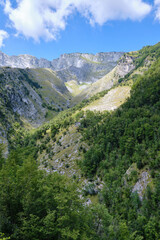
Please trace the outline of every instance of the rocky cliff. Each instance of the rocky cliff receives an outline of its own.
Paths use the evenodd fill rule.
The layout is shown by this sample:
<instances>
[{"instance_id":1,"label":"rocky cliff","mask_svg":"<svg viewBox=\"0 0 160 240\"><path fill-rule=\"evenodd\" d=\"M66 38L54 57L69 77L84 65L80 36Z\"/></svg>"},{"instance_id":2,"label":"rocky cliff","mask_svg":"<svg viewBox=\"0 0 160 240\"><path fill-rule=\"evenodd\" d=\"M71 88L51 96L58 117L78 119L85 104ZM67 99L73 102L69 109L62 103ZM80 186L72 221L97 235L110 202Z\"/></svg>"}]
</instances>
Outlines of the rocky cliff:
<instances>
[{"instance_id":1,"label":"rocky cliff","mask_svg":"<svg viewBox=\"0 0 160 240\"><path fill-rule=\"evenodd\" d=\"M29 55L9 56L1 52L0 53L0 66L8 66L14 68L49 68L57 72L58 77L64 81L76 80L78 83L87 82L94 82L101 78L109 72L116 66L117 62L123 54L123 52L114 52L91 54L85 54L79 53L65 54L61 55L60 58L49 61L43 58L39 59L35 57Z\"/></svg>"},{"instance_id":2,"label":"rocky cliff","mask_svg":"<svg viewBox=\"0 0 160 240\"><path fill-rule=\"evenodd\" d=\"M133 70L135 69L136 65L134 61L135 58L134 58L128 54L124 54L120 59L115 67L108 73L100 79L99 79L95 82L89 85L76 96L73 100L73 105L86 98L88 98L96 94L97 93L102 91L111 89L114 85L118 83L118 80L124 77Z\"/></svg>"},{"instance_id":3,"label":"rocky cliff","mask_svg":"<svg viewBox=\"0 0 160 240\"><path fill-rule=\"evenodd\" d=\"M3 68L0 68L0 122L6 129L11 125L13 117L26 121L33 125L39 125L46 121L55 116L58 112L67 108L69 104L70 94L65 85L64 82L57 78L56 73L49 69L20 69L14 68L7 67Z\"/></svg>"}]
</instances>

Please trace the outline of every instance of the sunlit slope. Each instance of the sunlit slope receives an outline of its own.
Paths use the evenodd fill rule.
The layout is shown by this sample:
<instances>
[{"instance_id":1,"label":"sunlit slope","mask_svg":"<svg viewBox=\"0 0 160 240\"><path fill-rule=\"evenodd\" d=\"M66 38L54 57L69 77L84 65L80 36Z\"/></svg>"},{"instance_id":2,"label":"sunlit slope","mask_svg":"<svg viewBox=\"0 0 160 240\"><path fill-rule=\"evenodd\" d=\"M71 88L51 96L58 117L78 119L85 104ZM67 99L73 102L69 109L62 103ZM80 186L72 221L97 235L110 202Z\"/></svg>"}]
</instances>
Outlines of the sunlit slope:
<instances>
[{"instance_id":1,"label":"sunlit slope","mask_svg":"<svg viewBox=\"0 0 160 240\"><path fill-rule=\"evenodd\" d=\"M94 83L90 85L85 89L78 95L72 100L72 104L74 105L74 104L79 102L96 94L102 91L111 89L114 85L118 84L118 80L121 78L122 78L128 74L135 69L134 59L133 57L126 54L127 55L123 55L116 67L110 72L106 75Z\"/></svg>"},{"instance_id":2,"label":"sunlit slope","mask_svg":"<svg viewBox=\"0 0 160 240\"><path fill-rule=\"evenodd\" d=\"M74 80L69 81L65 82L65 84L68 90L71 94L73 97L79 95L84 89L88 88L88 86L92 85L88 83L84 83L78 84L78 82Z\"/></svg>"},{"instance_id":3,"label":"sunlit slope","mask_svg":"<svg viewBox=\"0 0 160 240\"><path fill-rule=\"evenodd\" d=\"M5 67L0 69L0 143L2 142L6 144L6 140L9 136L14 134L15 127L17 123L27 129L29 128L36 127L51 119L55 116L61 111L66 109L69 107L69 103L71 96L65 85L63 81L56 77L56 73L52 70L48 69L20 69Z\"/></svg>"},{"instance_id":4,"label":"sunlit slope","mask_svg":"<svg viewBox=\"0 0 160 240\"><path fill-rule=\"evenodd\" d=\"M55 105L55 107L65 108L67 107L67 103L66 102L71 96L63 81L57 77L57 76L56 72L48 68L44 69L45 68L40 68L38 69L30 69L24 70L29 74L30 74L33 79L41 85L41 89L39 89L39 91L44 99L49 103L47 104Z\"/></svg>"},{"instance_id":5,"label":"sunlit slope","mask_svg":"<svg viewBox=\"0 0 160 240\"><path fill-rule=\"evenodd\" d=\"M86 107L82 109L85 111L87 110L94 111L102 111L100 112L107 110L107 111L111 111L117 109L122 104L123 104L130 95L130 90L132 89L128 86L120 86L111 90L103 97L99 99L94 101Z\"/></svg>"},{"instance_id":6,"label":"sunlit slope","mask_svg":"<svg viewBox=\"0 0 160 240\"><path fill-rule=\"evenodd\" d=\"M87 99L102 91L111 89L112 87L120 84L122 85L126 85L131 86L136 80L139 75L143 75L145 71L147 71L158 58L159 58L160 54L160 43L155 44L157 45L151 46L147 46L138 51L137 51L126 53L121 57L114 69L113 69L103 77L90 85L82 91L72 99L71 104L72 106L78 103L84 99Z\"/></svg>"}]
</instances>

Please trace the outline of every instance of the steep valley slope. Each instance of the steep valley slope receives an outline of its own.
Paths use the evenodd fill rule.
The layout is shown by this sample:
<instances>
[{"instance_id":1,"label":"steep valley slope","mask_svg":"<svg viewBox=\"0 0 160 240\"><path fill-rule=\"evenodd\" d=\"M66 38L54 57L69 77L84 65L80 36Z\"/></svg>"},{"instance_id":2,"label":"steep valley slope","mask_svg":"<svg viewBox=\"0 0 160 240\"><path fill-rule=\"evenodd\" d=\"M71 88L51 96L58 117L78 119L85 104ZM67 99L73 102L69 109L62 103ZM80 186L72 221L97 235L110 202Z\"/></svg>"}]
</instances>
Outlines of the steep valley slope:
<instances>
[{"instance_id":1,"label":"steep valley slope","mask_svg":"<svg viewBox=\"0 0 160 240\"><path fill-rule=\"evenodd\" d=\"M120 108L113 112L121 103L113 109L106 109L111 111L110 113L104 109L92 109L91 106L97 101L102 101L105 96L107 100L108 93L126 88L129 95L130 88L127 85L131 78L132 73L121 81L121 86L114 88L107 93L103 93L104 97L98 94L89 100L84 101L76 106L59 114L50 122L44 125L38 129L28 133L20 134L15 137L15 141L12 147L15 148L16 141L20 142L22 147L26 146L34 147L34 153L39 164L39 169L44 169L48 172L57 172L63 175L67 175L74 180L79 182L88 196L91 195L94 202L93 196L100 194L104 184L104 174L106 178L111 165L114 170L115 175L118 167L121 179L120 182L124 181L124 185L119 187L119 191L126 191L129 184L132 193L137 191L141 201L147 190L147 186L153 188L153 180L151 176L151 170L156 171L152 165L157 166L158 150L159 142L157 140L159 132L158 128L159 120L159 114L158 110L159 106L159 83L158 85L159 77L159 60L153 64L153 66L142 76L138 75L131 89L131 98L126 101ZM156 150L148 155L148 151L152 150L154 143ZM109 185L106 187L114 194ZM130 173L136 172L136 177ZM109 178L112 179L112 173L110 173ZM116 92L114 98L118 97ZM141 66L145 66L145 61ZM111 100L109 98L108 107ZM152 158L150 154L153 154Z\"/></svg>"},{"instance_id":2,"label":"steep valley slope","mask_svg":"<svg viewBox=\"0 0 160 240\"><path fill-rule=\"evenodd\" d=\"M6 139L9 137L11 130L15 128L13 123L18 123L22 126L28 128L36 127L46 121L48 121L56 115L57 115L59 111L63 111L71 106L71 100L86 87L90 85L90 84L103 76L115 67L119 58L124 54L115 52L109 53L99 53L95 55L91 54L82 54L78 53L72 54L64 54L58 59L56 59L51 62L44 59L38 59L32 56L27 55L13 56L8 56L0 51L0 101L0 109L1 113L0 118L0 130L1 142L6 143Z\"/></svg>"},{"instance_id":3,"label":"steep valley slope","mask_svg":"<svg viewBox=\"0 0 160 240\"><path fill-rule=\"evenodd\" d=\"M6 67L2 67L4 68L0 68L0 141L7 144L7 139L9 139L12 131L15 128L16 124L19 124L27 129L38 126L47 121L48 121L58 114L58 112L68 108L71 97L70 93L67 89L63 81L57 78L56 74L53 70L49 69L21 69Z\"/></svg>"},{"instance_id":4,"label":"steep valley slope","mask_svg":"<svg viewBox=\"0 0 160 240\"><path fill-rule=\"evenodd\" d=\"M2 133L5 128L9 138L9 157L5 160L1 154L2 149L0 148L0 227L1 231L13 239L46 240L50 239L75 240L156 240L160 239L160 150L160 43L153 46L148 46L138 51L125 54L119 61L117 66L105 77L93 84L95 91L80 95L83 100L73 107L68 109L70 102L74 105L78 96L72 98L63 81L58 77L57 72L50 69L21 69L1 68L1 110ZM34 117L36 125L40 124L41 126L28 130L30 124L34 124ZM47 111L51 116L46 116ZM46 121L52 116L52 120ZM61 112L57 114L58 108ZM13 129L9 127L13 124Z\"/></svg>"},{"instance_id":5,"label":"steep valley slope","mask_svg":"<svg viewBox=\"0 0 160 240\"><path fill-rule=\"evenodd\" d=\"M121 81L126 75L127 78L129 73L130 77L130 82L128 79L128 85L130 85L134 82L134 78L135 78L139 75L141 75L153 64L156 59L156 55L159 53L156 53L155 48L159 49L159 44L157 44L153 49L155 50L150 49L151 52L146 53L148 52L142 50L133 52L125 53L119 60L116 66L108 73L100 79L86 87L77 94L76 95L71 103L71 105L75 105L76 104L84 99L89 98L99 92L101 92L105 90L108 90L120 83Z\"/></svg>"},{"instance_id":6,"label":"steep valley slope","mask_svg":"<svg viewBox=\"0 0 160 240\"><path fill-rule=\"evenodd\" d=\"M90 125L92 126L92 121L90 121L94 115L91 111L95 112L95 117L95 121L101 121L103 114L108 116L109 112L112 115L113 110L120 109L121 104L123 110L123 105L129 98L133 91L134 85L138 82L140 78L144 75L143 82L145 78L145 73L153 66L159 57L160 48L159 44L152 47L148 47L143 49L138 52L134 52L126 54L126 59L132 59L129 64L127 68L126 63L123 56L118 64L118 68L123 63L125 64L125 68L120 68L123 69L128 69L125 72L121 70L124 75L120 75L113 87L96 94L90 98L84 100L74 107L65 111L61 113L57 116L48 124L38 130L42 135L42 141L38 142L40 150L38 158L42 168L43 165L49 170L51 169L58 172L62 174L66 174L71 177L79 172L77 163L82 157L85 152L90 148L86 138L82 136L81 131L81 127L90 129Z\"/></svg>"},{"instance_id":7,"label":"steep valley slope","mask_svg":"<svg viewBox=\"0 0 160 240\"><path fill-rule=\"evenodd\" d=\"M103 68L105 69L108 66L106 71L112 70L100 79L97 78L101 75L96 75L97 81L88 85L87 81L80 83L82 79L77 80L61 79L59 73L49 68L39 68L40 66L50 67L50 65L45 65L44 62L28 56L14 57L9 57L1 53L1 65L7 65L25 67L25 69L21 68L1 67L0 72L0 112L0 130L1 142L7 144L6 139L10 138L11 129L16 128L14 123L18 123L22 126L28 129L42 124L44 122L48 121L58 114L59 112L75 105L85 99L88 106L85 107L84 110L102 110L100 111L115 109L121 105L130 95L130 89L132 85L136 80L139 75L141 75L154 63L158 56L159 52L159 44L152 47L146 47L140 51L125 53L122 57L122 53L100 53L95 55L83 54L65 54L53 62L56 69L61 70L65 72L64 68L68 69L72 66L80 69L82 74L87 78L88 75L83 70L85 64L90 64L91 68L89 68L90 74L94 73L94 69ZM28 67L38 66L38 68L28 68ZM93 96L92 100L86 100ZM109 88L112 91L108 92ZM115 65L118 60L117 66Z\"/></svg>"}]
</instances>

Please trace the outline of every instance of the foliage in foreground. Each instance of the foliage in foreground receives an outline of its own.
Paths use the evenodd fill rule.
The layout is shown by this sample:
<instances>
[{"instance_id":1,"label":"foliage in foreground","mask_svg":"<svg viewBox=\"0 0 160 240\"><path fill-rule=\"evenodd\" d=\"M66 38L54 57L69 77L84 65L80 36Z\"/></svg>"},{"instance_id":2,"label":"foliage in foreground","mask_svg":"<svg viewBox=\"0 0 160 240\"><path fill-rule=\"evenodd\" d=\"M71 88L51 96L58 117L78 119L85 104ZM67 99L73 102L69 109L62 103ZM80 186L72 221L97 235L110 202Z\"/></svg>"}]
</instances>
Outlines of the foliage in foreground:
<instances>
[{"instance_id":1,"label":"foliage in foreground","mask_svg":"<svg viewBox=\"0 0 160 240\"><path fill-rule=\"evenodd\" d=\"M82 204L83 202L80 198L75 185L68 179L55 173L53 174L38 170L36 162L32 159L27 159L22 162L18 162L18 156L14 153L4 163L0 171L0 231L11 236L11 239L35 239L39 240L41 239L45 240L54 239L89 239L94 233L92 226L91 215L90 210Z\"/></svg>"}]
</instances>

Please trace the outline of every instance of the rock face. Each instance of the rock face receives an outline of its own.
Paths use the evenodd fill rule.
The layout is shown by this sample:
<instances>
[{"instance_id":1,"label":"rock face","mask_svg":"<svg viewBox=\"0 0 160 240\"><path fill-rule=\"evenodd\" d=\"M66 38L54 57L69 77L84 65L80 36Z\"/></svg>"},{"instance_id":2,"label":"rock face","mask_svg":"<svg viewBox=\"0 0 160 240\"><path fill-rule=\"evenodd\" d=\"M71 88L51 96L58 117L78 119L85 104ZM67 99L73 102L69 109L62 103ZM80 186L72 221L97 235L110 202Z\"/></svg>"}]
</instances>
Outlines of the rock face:
<instances>
[{"instance_id":1,"label":"rock face","mask_svg":"<svg viewBox=\"0 0 160 240\"><path fill-rule=\"evenodd\" d=\"M126 172L123 179L124 183L124 186L128 186L132 188L132 193L137 193L139 197L140 200L142 201L144 197L146 192L147 186L152 186L152 179L150 173L151 172L147 169L142 170L144 171L138 169L136 163L133 163L130 167Z\"/></svg>"},{"instance_id":2,"label":"rock face","mask_svg":"<svg viewBox=\"0 0 160 240\"><path fill-rule=\"evenodd\" d=\"M116 67L116 73L118 76L118 78L122 78L127 74L133 70L135 69L134 59L133 57L126 54L124 54L124 55L120 60Z\"/></svg>"},{"instance_id":3,"label":"rock face","mask_svg":"<svg viewBox=\"0 0 160 240\"><path fill-rule=\"evenodd\" d=\"M67 101L70 98L70 94L62 81L56 77L56 75L53 71L45 69L19 69L6 67L4 68L0 68L0 111L2 111L1 115L3 115L6 109L14 114L14 113L28 121L33 124L42 124L46 119L47 114L53 115L57 112L63 109L67 109ZM2 116L0 116L0 121L1 119ZM7 117L8 113L4 115L6 115Z\"/></svg>"},{"instance_id":4,"label":"rock face","mask_svg":"<svg viewBox=\"0 0 160 240\"><path fill-rule=\"evenodd\" d=\"M26 54L17 56L9 56L1 52L0 53L0 65L1 67L8 66L14 68L39 68L37 67L50 68L51 66L51 62L45 59L37 59L36 57L32 56Z\"/></svg>"},{"instance_id":5,"label":"rock face","mask_svg":"<svg viewBox=\"0 0 160 240\"><path fill-rule=\"evenodd\" d=\"M132 192L137 192L139 196L139 197L142 201L144 193L148 185L151 181L151 177L149 173L147 171L143 171L145 172L142 172L138 181L134 186Z\"/></svg>"},{"instance_id":6,"label":"rock face","mask_svg":"<svg viewBox=\"0 0 160 240\"><path fill-rule=\"evenodd\" d=\"M119 79L124 77L133 70L135 69L135 67L134 58L128 55L129 54L124 54L119 60L117 65L108 73L100 79L90 85L82 91L81 92L80 94L75 97L73 104L74 105L79 102L79 101L90 97L101 91L108 90L114 86L118 81Z\"/></svg>"},{"instance_id":7,"label":"rock face","mask_svg":"<svg viewBox=\"0 0 160 240\"><path fill-rule=\"evenodd\" d=\"M6 157L8 153L8 150L10 135L14 135L14 131L16 131L17 126L24 126L28 128L32 127L36 127L47 121L48 121L58 114L58 112L69 107L70 100L71 96L65 85L63 81L57 78L56 74L53 70L49 69L21 69L6 67L2 67L4 68L0 68L0 144L2 143L4 148L3 151L3 155Z\"/></svg>"},{"instance_id":8,"label":"rock face","mask_svg":"<svg viewBox=\"0 0 160 240\"><path fill-rule=\"evenodd\" d=\"M65 54L61 55L60 58L49 61L43 58L39 59L35 57L29 55L9 56L1 52L0 53L0 66L8 66L14 68L49 68L57 72L57 76L64 81L76 80L78 83L87 82L94 82L101 78L109 72L116 66L118 61L124 53L122 52L114 52L91 54L83 54L79 53Z\"/></svg>"},{"instance_id":9,"label":"rock face","mask_svg":"<svg viewBox=\"0 0 160 240\"><path fill-rule=\"evenodd\" d=\"M3 92L1 97L5 98L9 107L11 108L13 112L18 114L26 119L33 121L37 121L34 123L38 123L40 119L44 118L45 113L46 111L42 106L42 100L41 98L36 91L32 88L30 84L26 83L28 82L23 79L25 79L22 73L16 69L10 69L8 68L3 70L3 75L1 78L1 87L3 90ZM38 84L37 87L39 87Z\"/></svg>"}]
</instances>

